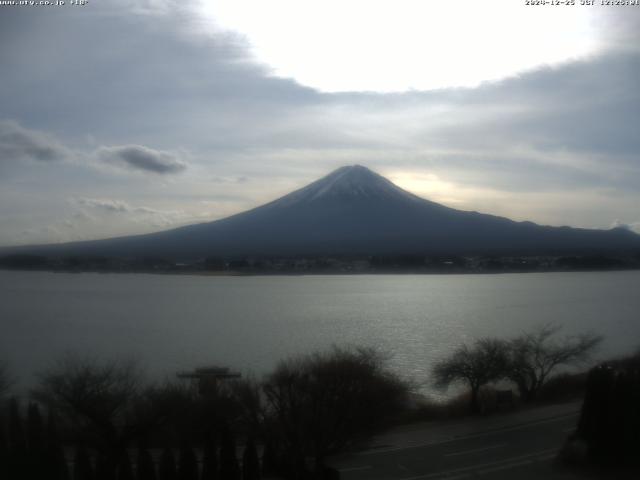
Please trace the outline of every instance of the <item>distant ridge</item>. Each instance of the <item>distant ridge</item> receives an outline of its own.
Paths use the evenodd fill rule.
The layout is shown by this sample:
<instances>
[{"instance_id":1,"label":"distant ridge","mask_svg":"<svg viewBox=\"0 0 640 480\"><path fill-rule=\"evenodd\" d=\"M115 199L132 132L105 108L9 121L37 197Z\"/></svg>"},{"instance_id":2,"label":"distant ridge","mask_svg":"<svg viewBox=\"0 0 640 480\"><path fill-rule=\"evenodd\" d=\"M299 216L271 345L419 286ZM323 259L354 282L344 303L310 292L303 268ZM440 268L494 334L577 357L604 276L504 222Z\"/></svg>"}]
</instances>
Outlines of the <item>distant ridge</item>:
<instances>
[{"instance_id":1,"label":"distant ridge","mask_svg":"<svg viewBox=\"0 0 640 480\"><path fill-rule=\"evenodd\" d=\"M361 255L472 255L476 254L525 255L600 253L640 251L640 236L625 229L600 230L542 226L529 222L516 222L502 217L454 209L426 200L400 188L387 179L363 166L343 166L309 185L262 206L221 220L187 226L156 233L100 240L51 245L17 247L0 249L0 254L25 253L49 256L90 255L129 258L155 256L176 260L194 260L207 257Z\"/></svg>"}]
</instances>

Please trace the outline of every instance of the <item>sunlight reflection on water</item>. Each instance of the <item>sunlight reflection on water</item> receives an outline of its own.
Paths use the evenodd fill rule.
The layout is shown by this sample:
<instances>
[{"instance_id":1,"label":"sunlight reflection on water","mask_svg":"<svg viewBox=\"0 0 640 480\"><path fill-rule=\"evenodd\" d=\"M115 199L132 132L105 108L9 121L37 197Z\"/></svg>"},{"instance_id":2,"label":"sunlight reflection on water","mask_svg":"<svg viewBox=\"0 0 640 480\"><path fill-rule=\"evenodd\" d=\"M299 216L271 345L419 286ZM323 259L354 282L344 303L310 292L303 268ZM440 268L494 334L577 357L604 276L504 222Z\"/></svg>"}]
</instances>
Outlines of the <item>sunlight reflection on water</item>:
<instances>
[{"instance_id":1,"label":"sunlight reflection on water","mask_svg":"<svg viewBox=\"0 0 640 480\"><path fill-rule=\"evenodd\" d=\"M562 273L483 275L402 275L223 277L122 274L64 274L0 271L0 356L7 359L14 374L29 384L32 373L43 369L51 360L67 350L107 357L122 356L139 358L151 375L159 376L197 365L224 364L245 372L266 373L283 357L336 345L350 344L375 346L390 354L392 367L423 385L423 391L431 391L426 381L432 361L448 354L458 344L484 335L510 336L549 321L564 325L566 334L592 330L607 337L599 353L603 357L628 352L640 346L640 300L636 286L640 284L640 272Z\"/></svg>"}]
</instances>

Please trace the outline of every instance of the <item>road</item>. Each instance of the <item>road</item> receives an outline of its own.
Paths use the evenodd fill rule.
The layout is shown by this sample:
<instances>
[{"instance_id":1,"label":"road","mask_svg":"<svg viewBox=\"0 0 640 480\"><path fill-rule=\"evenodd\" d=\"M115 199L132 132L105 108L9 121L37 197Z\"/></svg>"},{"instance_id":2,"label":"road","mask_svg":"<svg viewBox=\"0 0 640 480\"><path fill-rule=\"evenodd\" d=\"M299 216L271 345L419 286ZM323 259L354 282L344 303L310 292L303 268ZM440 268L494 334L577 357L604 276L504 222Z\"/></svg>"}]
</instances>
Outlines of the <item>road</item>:
<instances>
[{"instance_id":1,"label":"road","mask_svg":"<svg viewBox=\"0 0 640 480\"><path fill-rule=\"evenodd\" d=\"M345 480L416 480L480 478L493 479L539 479L571 478L571 475L559 472L552 468L553 459L569 434L576 426L579 404L568 404L540 411L502 415L495 419L470 420L451 425L446 423L435 425L424 424L416 428L402 429L377 438L374 446L368 450L336 460L335 465L341 472L341 478Z\"/></svg>"}]
</instances>

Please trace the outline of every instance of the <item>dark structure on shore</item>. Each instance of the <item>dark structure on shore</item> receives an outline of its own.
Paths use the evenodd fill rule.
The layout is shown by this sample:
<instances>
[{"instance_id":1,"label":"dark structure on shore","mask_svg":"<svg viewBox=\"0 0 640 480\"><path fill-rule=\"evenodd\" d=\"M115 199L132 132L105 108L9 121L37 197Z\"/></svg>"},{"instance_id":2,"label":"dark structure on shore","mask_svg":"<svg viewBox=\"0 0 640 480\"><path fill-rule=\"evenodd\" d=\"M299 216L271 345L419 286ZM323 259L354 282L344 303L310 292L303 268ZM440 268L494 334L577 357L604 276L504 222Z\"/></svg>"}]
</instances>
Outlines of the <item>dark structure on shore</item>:
<instances>
[{"instance_id":1,"label":"dark structure on shore","mask_svg":"<svg viewBox=\"0 0 640 480\"><path fill-rule=\"evenodd\" d=\"M227 367L208 366L210 367L201 367L189 372L179 372L176 377L183 379L189 379L197 382L198 391L203 396L214 395L217 393L219 381L233 379L242 377L240 373L229 371L231 370Z\"/></svg>"}]
</instances>

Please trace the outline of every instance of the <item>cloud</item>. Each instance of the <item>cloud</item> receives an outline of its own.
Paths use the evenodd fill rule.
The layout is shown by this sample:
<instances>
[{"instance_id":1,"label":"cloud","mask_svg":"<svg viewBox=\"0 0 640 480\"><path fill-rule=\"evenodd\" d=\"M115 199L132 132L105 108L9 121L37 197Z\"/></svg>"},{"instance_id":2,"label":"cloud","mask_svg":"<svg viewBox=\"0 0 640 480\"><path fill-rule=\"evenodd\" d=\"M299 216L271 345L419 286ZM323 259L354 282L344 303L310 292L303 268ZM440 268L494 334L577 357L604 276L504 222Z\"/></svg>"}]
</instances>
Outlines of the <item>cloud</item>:
<instances>
[{"instance_id":1,"label":"cloud","mask_svg":"<svg viewBox=\"0 0 640 480\"><path fill-rule=\"evenodd\" d=\"M101 147L97 149L96 154L99 160L110 164L129 169L161 174L172 174L184 171L187 167L186 163L173 153L153 149L139 145L125 145L123 146Z\"/></svg>"},{"instance_id":2,"label":"cloud","mask_svg":"<svg viewBox=\"0 0 640 480\"><path fill-rule=\"evenodd\" d=\"M130 221L145 224L154 227L168 227L180 225L193 221L199 221L210 218L207 213L189 213L182 210L164 210L146 206L134 205L122 200L103 198L93 198L82 197L69 199L70 203L82 208L88 208L95 212L99 212L124 216ZM87 215L85 211L79 210L81 214ZM93 218L89 214L88 218Z\"/></svg>"},{"instance_id":3,"label":"cloud","mask_svg":"<svg viewBox=\"0 0 640 480\"><path fill-rule=\"evenodd\" d=\"M619 228L635 232L640 233L640 221L638 221L627 223L623 222L618 219L617 219L613 221L610 228L614 229L615 228Z\"/></svg>"},{"instance_id":4,"label":"cloud","mask_svg":"<svg viewBox=\"0 0 640 480\"><path fill-rule=\"evenodd\" d=\"M111 213L137 213L149 215L157 215L178 214L178 211L165 211L143 206L133 206L122 200L111 199L89 198L82 197L71 199L71 202L78 205Z\"/></svg>"},{"instance_id":5,"label":"cloud","mask_svg":"<svg viewBox=\"0 0 640 480\"><path fill-rule=\"evenodd\" d=\"M242 176L230 177L223 177L217 176L211 177L210 182L218 184L243 184L248 182L249 178L246 176L240 175Z\"/></svg>"},{"instance_id":6,"label":"cloud","mask_svg":"<svg viewBox=\"0 0 640 480\"><path fill-rule=\"evenodd\" d=\"M72 200L79 205L97 209L108 212L117 213L125 213L130 212L134 209L130 205L123 201L107 199L83 198L80 198Z\"/></svg>"},{"instance_id":7,"label":"cloud","mask_svg":"<svg viewBox=\"0 0 640 480\"><path fill-rule=\"evenodd\" d=\"M117 0L120 8L103 2L90 9L12 10L0 17L0 56L3 74L0 102L3 117L17 120L1 128L22 134L0 144L30 160L1 164L0 219L14 219L0 225L0 244L9 242L21 228L36 224L35 214L68 218L68 197L85 198L85 205L74 205L98 219L78 226L78 234L88 238L141 233L166 220L175 224L197 219L198 209L209 210L216 219L264 203L303 185L344 164L363 163L385 175L440 179L436 182L403 185L435 201L470 209L552 224L608 227L614 218L635 220L640 194L640 137L636 133L640 94L636 84L640 71L638 48L622 48L634 34L639 16L624 15L624 30L612 18L610 49L584 60L539 69L477 87L385 94L371 92L321 93L279 76L254 60L248 41L205 23L198 27L185 6L173 0L145 0L139 10L124 8L125 0ZM61 44L73 45L91 39L92 49L60 49ZM73 82L58 81L62 70ZM130 175L109 175L116 167Z\"/></svg>"},{"instance_id":8,"label":"cloud","mask_svg":"<svg viewBox=\"0 0 640 480\"><path fill-rule=\"evenodd\" d=\"M29 160L39 162L50 162L63 160L71 155L70 151L59 143L51 136L41 132L24 128L14 121L4 120L0 122L0 162L4 162L16 160Z\"/></svg>"},{"instance_id":9,"label":"cloud","mask_svg":"<svg viewBox=\"0 0 640 480\"><path fill-rule=\"evenodd\" d=\"M22 160L49 163L79 158L83 153L64 145L52 135L33 129L26 128L13 120L0 120L0 162L6 162L14 160ZM177 155L167 151L158 150L142 145L123 145L121 146L103 146L96 149L88 158L97 159L102 162L133 170L143 171L161 174L170 174L182 172L187 168L187 163Z\"/></svg>"}]
</instances>

